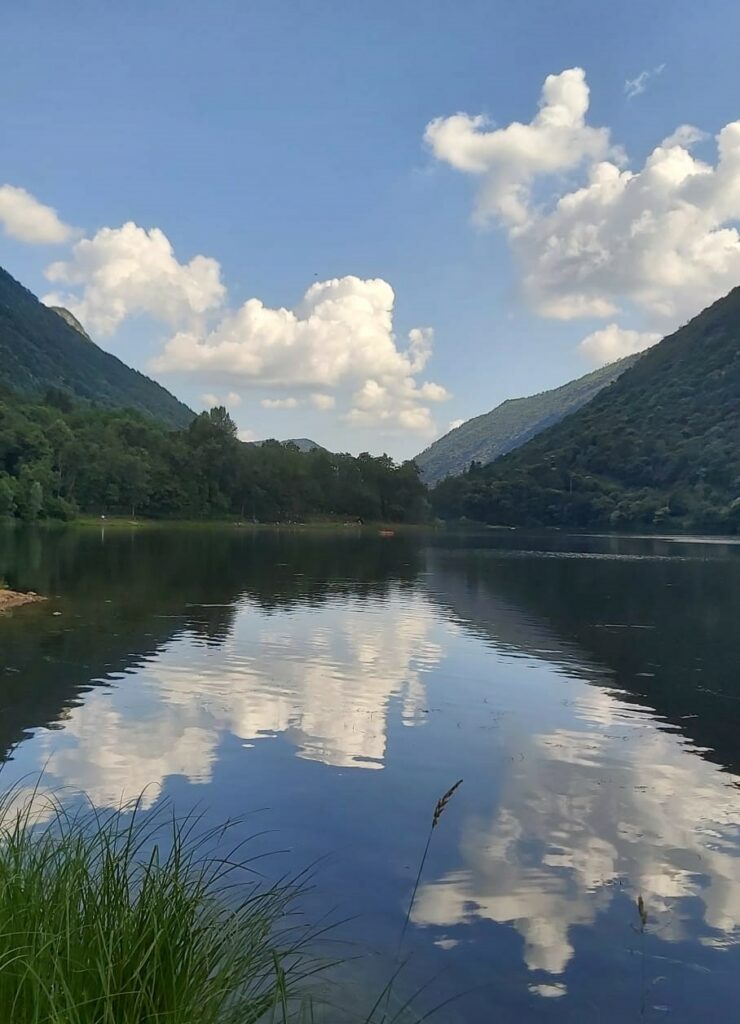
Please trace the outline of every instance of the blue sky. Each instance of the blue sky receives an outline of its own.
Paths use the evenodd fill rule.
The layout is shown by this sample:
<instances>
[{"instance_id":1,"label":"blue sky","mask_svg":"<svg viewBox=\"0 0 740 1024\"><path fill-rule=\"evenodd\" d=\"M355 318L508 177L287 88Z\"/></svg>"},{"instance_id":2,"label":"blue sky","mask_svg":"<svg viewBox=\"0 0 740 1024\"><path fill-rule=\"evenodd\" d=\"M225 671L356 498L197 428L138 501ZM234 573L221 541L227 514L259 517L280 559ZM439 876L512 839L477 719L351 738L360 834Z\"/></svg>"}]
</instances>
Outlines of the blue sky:
<instances>
[{"instance_id":1,"label":"blue sky","mask_svg":"<svg viewBox=\"0 0 740 1024\"><path fill-rule=\"evenodd\" d=\"M649 344L740 281L740 162L733 123L740 115L740 6L721 2L459 2L192 2L29 2L4 9L0 53L0 263L39 295L55 294L79 314L99 344L160 380L197 409L212 396L227 400L245 437L308 435L332 448L412 456L452 422L486 411L504 399L556 386L619 354ZM659 160L650 154L681 125L692 126L663 147ZM541 96L546 78L582 68L554 81L548 99ZM595 194L569 200L590 182ZM464 123L446 120L459 112L471 115ZM715 137L724 129L723 160Z\"/></svg>"}]
</instances>

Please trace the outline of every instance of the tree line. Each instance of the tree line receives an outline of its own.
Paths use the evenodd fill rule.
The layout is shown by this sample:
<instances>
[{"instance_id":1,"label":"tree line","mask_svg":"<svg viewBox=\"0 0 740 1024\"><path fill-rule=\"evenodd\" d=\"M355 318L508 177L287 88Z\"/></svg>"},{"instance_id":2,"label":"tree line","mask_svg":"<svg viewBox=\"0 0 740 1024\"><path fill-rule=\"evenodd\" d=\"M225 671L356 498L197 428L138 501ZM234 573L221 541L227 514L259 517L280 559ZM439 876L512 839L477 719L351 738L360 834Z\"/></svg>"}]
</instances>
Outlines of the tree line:
<instances>
[{"instance_id":1,"label":"tree line","mask_svg":"<svg viewBox=\"0 0 740 1024\"><path fill-rule=\"evenodd\" d=\"M173 430L133 410L116 411L74 402L66 392L51 388L42 399L28 399L9 392L0 395L0 516L32 521L43 519L71 519L79 514L144 516L154 518L187 519L234 518L258 522L284 522L333 516L362 520L420 522L428 516L426 492L413 462L396 463L388 456L334 454L321 449L303 453L294 445L271 441L258 445L239 441L235 424L224 407L216 407L194 418L186 430Z\"/></svg>"}]
</instances>

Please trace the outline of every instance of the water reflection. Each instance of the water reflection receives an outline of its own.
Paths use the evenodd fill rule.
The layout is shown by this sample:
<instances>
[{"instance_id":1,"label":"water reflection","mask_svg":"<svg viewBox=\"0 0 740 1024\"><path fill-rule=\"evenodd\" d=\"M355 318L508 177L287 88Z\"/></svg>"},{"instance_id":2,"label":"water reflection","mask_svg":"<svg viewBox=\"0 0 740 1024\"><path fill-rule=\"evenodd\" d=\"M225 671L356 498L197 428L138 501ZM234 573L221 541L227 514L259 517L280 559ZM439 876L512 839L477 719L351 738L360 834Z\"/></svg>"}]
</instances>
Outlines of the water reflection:
<instances>
[{"instance_id":1,"label":"water reflection","mask_svg":"<svg viewBox=\"0 0 740 1024\"><path fill-rule=\"evenodd\" d=\"M39 765L44 764L48 780L86 791L97 804L113 805L146 789L145 805L156 803L166 777L180 774L195 784L210 783L221 737L227 733L248 745L284 734L299 757L336 767L379 769L384 765L388 713L396 700L404 726L416 724L424 698L423 674L440 660L441 647L431 639L434 617L423 601L403 606L392 592L383 606L375 602L328 602L318 610L295 610L286 622L260 613L247 601L237 610L227 641L216 651L187 639L165 652L137 676L135 692L126 686L95 690L66 716L62 737L48 731L37 738Z\"/></svg>"},{"instance_id":2,"label":"water reflection","mask_svg":"<svg viewBox=\"0 0 740 1024\"><path fill-rule=\"evenodd\" d=\"M618 538L403 535L387 540L372 535L167 530L135 533L0 531L0 577L53 595L50 603L0 618L0 745L13 758L4 771L9 782L45 767L47 785L84 789L98 805L111 805L145 788L148 807L164 796L203 802L223 817L266 804L296 850L297 867L327 855L336 857L324 872L332 905L358 916L356 939L368 948L395 949L431 805L455 777L466 778L436 835L407 938L420 981L437 974L445 993L471 989L448 1019L488 1022L493 999L499 1020L629 1019L644 1000L649 1013L670 1008L674 1020L726 1019L733 1006L740 958L740 792L738 788L740 709L736 629L740 614L740 547ZM636 908L638 895L646 902L649 926L642 935Z\"/></svg>"},{"instance_id":3,"label":"water reflection","mask_svg":"<svg viewBox=\"0 0 740 1024\"><path fill-rule=\"evenodd\" d=\"M502 753L510 762L495 811L468 817L460 839L461 865L423 886L413 917L417 924L445 929L482 919L511 924L524 940L523 959L531 972L547 972L558 985L538 994L563 995L567 988L559 981L575 953L571 936L576 926L592 926L618 900L628 897L633 909L640 894L648 910L651 929L662 941L679 942L694 938L707 945L724 946L740 925L740 796L736 784L707 762L676 733L656 729L654 719L603 690L588 689L574 682L578 689L564 708L559 692L540 693L532 731L527 733L520 726L501 737ZM553 724L540 732L544 719Z\"/></svg>"}]
</instances>

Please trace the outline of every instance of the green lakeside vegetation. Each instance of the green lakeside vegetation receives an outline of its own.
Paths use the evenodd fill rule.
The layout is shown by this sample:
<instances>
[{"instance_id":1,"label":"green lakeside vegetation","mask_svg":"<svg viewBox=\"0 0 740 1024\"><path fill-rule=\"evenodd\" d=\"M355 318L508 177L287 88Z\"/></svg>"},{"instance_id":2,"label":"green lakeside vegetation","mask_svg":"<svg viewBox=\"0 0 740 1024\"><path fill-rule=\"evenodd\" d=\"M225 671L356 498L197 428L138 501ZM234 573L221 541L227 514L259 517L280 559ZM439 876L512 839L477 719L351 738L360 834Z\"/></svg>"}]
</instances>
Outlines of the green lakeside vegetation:
<instances>
[{"instance_id":1,"label":"green lakeside vegetation","mask_svg":"<svg viewBox=\"0 0 740 1024\"><path fill-rule=\"evenodd\" d=\"M301 883L257 886L242 844L225 854L234 825L206 829L197 815L178 820L164 810L146 815L137 804L114 811L68 811L52 797L12 790L0 803L0 1019L19 1024L250 1024L263 1020L288 1020L299 985L323 965L307 951L312 935L297 913Z\"/></svg>"},{"instance_id":2,"label":"green lakeside vegetation","mask_svg":"<svg viewBox=\"0 0 740 1024\"><path fill-rule=\"evenodd\" d=\"M264 522L297 522L317 517L396 522L421 522L429 516L426 492L413 461L398 465L386 456L332 454L320 448L302 453L296 446L275 441L257 445L239 442L233 421L222 406L194 418L185 430L175 430L132 410L109 410L74 402L66 392L50 388L43 400L7 393L0 396L0 517L16 518L29 522L72 519L79 514L199 520L213 519Z\"/></svg>"}]
</instances>

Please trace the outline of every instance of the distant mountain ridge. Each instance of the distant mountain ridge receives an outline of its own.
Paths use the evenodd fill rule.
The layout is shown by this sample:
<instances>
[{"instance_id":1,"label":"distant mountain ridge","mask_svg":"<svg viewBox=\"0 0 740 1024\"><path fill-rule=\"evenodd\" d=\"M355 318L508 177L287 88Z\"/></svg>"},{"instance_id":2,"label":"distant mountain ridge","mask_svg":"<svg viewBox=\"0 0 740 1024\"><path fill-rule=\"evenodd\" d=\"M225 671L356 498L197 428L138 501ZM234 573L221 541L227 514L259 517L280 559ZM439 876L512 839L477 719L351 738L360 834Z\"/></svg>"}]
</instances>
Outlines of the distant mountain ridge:
<instances>
[{"instance_id":1,"label":"distant mountain ridge","mask_svg":"<svg viewBox=\"0 0 740 1024\"><path fill-rule=\"evenodd\" d=\"M132 408L173 427L186 427L195 414L160 385L97 346L72 314L61 307L53 309L46 306L4 270L0 267L0 387L25 394L42 394L52 387L68 392L71 396L111 408Z\"/></svg>"},{"instance_id":2,"label":"distant mountain ridge","mask_svg":"<svg viewBox=\"0 0 740 1024\"><path fill-rule=\"evenodd\" d=\"M498 525L555 526L571 528L658 527L729 533L740 533L740 290L740 286L643 354L635 364L585 406L493 464L438 483L432 498L437 512L446 517L466 517Z\"/></svg>"},{"instance_id":3,"label":"distant mountain ridge","mask_svg":"<svg viewBox=\"0 0 740 1024\"><path fill-rule=\"evenodd\" d=\"M279 443L285 446L289 445L293 445L298 448L300 452L307 453L315 450L324 451L328 450L316 442L308 438L290 438L279 441ZM247 442L255 445L260 446L273 439L264 439L259 441Z\"/></svg>"},{"instance_id":4,"label":"distant mountain ridge","mask_svg":"<svg viewBox=\"0 0 740 1024\"><path fill-rule=\"evenodd\" d=\"M425 484L432 485L447 477L464 472L474 461L486 464L519 447L541 432L583 406L604 388L611 384L638 359L638 355L632 355L600 368L557 388L527 397L506 400L489 412L473 418L445 434L417 456L415 460Z\"/></svg>"}]
</instances>

